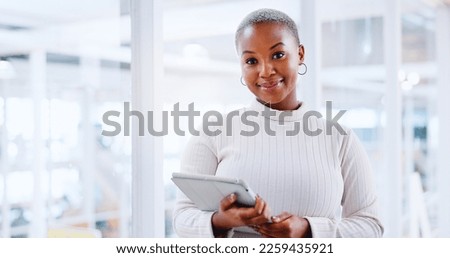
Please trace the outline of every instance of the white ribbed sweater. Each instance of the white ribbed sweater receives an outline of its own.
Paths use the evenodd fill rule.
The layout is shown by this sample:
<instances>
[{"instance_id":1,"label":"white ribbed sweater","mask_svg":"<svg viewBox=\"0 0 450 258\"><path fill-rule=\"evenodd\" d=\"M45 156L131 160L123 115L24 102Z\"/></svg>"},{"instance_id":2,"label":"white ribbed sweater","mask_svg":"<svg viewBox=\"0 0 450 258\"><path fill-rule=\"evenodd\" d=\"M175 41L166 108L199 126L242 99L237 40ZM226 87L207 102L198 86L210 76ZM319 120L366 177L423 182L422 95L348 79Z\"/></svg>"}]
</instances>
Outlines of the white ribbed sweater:
<instances>
[{"instance_id":1,"label":"white ribbed sweater","mask_svg":"<svg viewBox=\"0 0 450 258\"><path fill-rule=\"evenodd\" d=\"M216 136L208 136L202 129L200 135L191 137L181 162L181 173L197 173L227 177L241 178L269 204L273 216L285 211L307 219L310 224L313 237L381 237L383 230L378 217L370 164L362 145L351 130L345 129L346 135L341 135L334 127L330 135L326 135L326 121L313 116L308 119L309 130L322 129L322 133L317 136L307 136L303 128L303 118L307 110L304 105L283 118L284 124L279 122L281 111L269 109L276 115L270 114L262 115L262 111L268 108L255 100L250 107L238 110L240 116L235 116L222 126L209 127L209 132L218 129L223 132ZM212 212L201 211L180 192L174 212L174 228L179 237L213 237L211 222ZM246 111L257 111L259 115L251 114L247 119L258 124L260 129L256 136L241 136L241 132L254 131L255 125L249 126L242 122L241 115ZM270 123L270 129L275 131L275 136L268 135L264 129L265 124ZM292 132L295 126L301 129L293 136L286 136L286 131ZM238 232L233 236L239 236Z\"/></svg>"}]
</instances>

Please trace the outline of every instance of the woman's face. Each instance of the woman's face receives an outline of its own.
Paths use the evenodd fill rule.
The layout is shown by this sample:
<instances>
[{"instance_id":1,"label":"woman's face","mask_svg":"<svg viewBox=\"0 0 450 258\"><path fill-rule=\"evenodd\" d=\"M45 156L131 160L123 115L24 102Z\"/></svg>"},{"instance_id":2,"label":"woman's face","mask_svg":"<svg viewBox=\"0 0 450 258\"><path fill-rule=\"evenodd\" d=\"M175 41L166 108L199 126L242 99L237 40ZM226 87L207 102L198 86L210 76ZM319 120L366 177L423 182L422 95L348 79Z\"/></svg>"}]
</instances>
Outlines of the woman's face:
<instances>
[{"instance_id":1,"label":"woman's face","mask_svg":"<svg viewBox=\"0 0 450 258\"><path fill-rule=\"evenodd\" d=\"M298 46L296 39L283 24L262 23L245 28L238 37L237 44L238 55L240 55L240 60L243 79L250 90L257 98L259 101L264 103L275 109L282 110L292 110L298 108L298 102L296 96L296 83L299 64L303 62L304 51L303 46Z\"/></svg>"}]
</instances>

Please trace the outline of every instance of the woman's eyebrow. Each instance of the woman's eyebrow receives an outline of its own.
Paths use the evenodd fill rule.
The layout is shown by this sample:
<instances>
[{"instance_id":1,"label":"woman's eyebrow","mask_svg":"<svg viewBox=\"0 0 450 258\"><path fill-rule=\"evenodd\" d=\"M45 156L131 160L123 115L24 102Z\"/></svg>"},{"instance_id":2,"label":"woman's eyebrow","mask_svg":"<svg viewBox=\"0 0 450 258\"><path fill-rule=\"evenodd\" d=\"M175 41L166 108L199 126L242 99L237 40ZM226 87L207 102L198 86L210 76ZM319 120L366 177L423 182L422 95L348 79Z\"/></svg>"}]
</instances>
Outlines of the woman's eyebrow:
<instances>
[{"instance_id":1,"label":"woman's eyebrow","mask_svg":"<svg viewBox=\"0 0 450 258\"><path fill-rule=\"evenodd\" d=\"M285 45L283 42L278 42L280 43L277 43L271 47L270 48L271 51L273 49L280 45L286 46Z\"/></svg>"},{"instance_id":2,"label":"woman's eyebrow","mask_svg":"<svg viewBox=\"0 0 450 258\"><path fill-rule=\"evenodd\" d=\"M275 48L280 45L286 46L285 45L283 42L279 42L275 44L268 49L271 50ZM243 52L242 50L241 56L247 53L250 54L254 54L255 52L248 50L244 50Z\"/></svg>"},{"instance_id":3,"label":"woman's eyebrow","mask_svg":"<svg viewBox=\"0 0 450 258\"><path fill-rule=\"evenodd\" d=\"M250 54L254 54L255 52L247 50L244 50L241 55L241 56L247 53Z\"/></svg>"}]
</instances>

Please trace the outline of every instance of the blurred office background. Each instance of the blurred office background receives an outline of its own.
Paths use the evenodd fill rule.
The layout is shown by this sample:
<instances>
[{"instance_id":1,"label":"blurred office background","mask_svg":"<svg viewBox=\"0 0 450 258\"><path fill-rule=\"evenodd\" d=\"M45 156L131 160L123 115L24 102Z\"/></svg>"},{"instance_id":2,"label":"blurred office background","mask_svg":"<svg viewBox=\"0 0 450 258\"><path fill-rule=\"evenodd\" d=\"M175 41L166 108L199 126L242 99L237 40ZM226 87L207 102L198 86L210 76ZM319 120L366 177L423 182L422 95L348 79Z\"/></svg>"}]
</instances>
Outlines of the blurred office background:
<instances>
[{"instance_id":1,"label":"blurred office background","mask_svg":"<svg viewBox=\"0 0 450 258\"><path fill-rule=\"evenodd\" d=\"M355 130L369 154L374 171L386 237L450 237L450 105L450 0L279 0L176 0L154 1L124 0L64 0L20 1L0 1L0 235L4 237L42 237L82 232L80 236L132 237L139 221L134 219L133 214L163 213L163 217L153 216L150 225L142 235L176 237L172 229L171 218L176 189L170 180L171 173L179 171L179 161L189 136L177 136L169 126L169 134L154 142L153 153L140 153L133 150L132 137L121 134L111 137L101 135L102 129L111 130L101 119L107 110L124 111L124 102L133 102L132 87L157 87L149 102L156 100L161 109L171 111L175 102L185 109L190 102L203 114L210 109L224 112L247 105L253 97L240 83L240 68L234 46L234 32L241 19L252 10L265 7L279 9L294 18L299 27L300 39L305 46L308 71L299 82L299 97L319 110L324 110L326 100L332 100L334 110L349 110L340 121ZM151 31L160 31L161 37L153 39L148 47L163 46L158 52L162 59L153 59L149 68L160 75L158 83L151 85L132 85L133 75L131 63L132 31L146 35ZM153 171L133 171L134 155L162 158ZM132 29L134 15L146 15L130 7L132 1L135 6L151 7L147 15L158 14L150 23ZM137 182L136 176L149 173L164 182L164 187L151 188L156 182ZM145 198L150 191L153 196L147 207L133 204L134 199ZM123 115L117 120L123 125Z\"/></svg>"}]
</instances>

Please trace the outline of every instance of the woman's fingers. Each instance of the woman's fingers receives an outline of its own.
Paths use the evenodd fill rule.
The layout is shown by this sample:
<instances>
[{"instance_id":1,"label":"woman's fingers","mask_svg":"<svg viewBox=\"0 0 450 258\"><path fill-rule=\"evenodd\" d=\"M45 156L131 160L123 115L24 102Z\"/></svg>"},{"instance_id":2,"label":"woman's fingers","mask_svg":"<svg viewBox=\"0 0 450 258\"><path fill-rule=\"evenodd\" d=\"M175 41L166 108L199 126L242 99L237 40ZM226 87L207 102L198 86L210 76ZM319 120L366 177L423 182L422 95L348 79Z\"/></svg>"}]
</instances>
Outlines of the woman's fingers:
<instances>
[{"instance_id":1,"label":"woman's fingers","mask_svg":"<svg viewBox=\"0 0 450 258\"><path fill-rule=\"evenodd\" d=\"M288 219L293 216L293 215L287 212L282 212L282 213L276 216L272 216L271 218L273 223L279 223L287 219Z\"/></svg>"},{"instance_id":2,"label":"woman's fingers","mask_svg":"<svg viewBox=\"0 0 450 258\"><path fill-rule=\"evenodd\" d=\"M240 208L235 205L237 198L236 194L231 194L221 200L220 205L219 211L215 212L212 217L212 222L214 227L218 229L227 229L239 226L245 225L240 218L239 213Z\"/></svg>"},{"instance_id":3,"label":"woman's fingers","mask_svg":"<svg viewBox=\"0 0 450 258\"><path fill-rule=\"evenodd\" d=\"M270 209L266 202L264 201L259 197L257 197L255 206L252 208L243 209L239 210L241 211L240 218L244 221L246 225L257 225L269 222L270 220Z\"/></svg>"},{"instance_id":4,"label":"woman's fingers","mask_svg":"<svg viewBox=\"0 0 450 258\"><path fill-rule=\"evenodd\" d=\"M285 212L282 213L276 216L271 216L272 223L267 223L260 226L261 229L268 232L275 233L283 232L287 230L288 230L289 225L289 221L293 216L292 214Z\"/></svg>"},{"instance_id":5,"label":"woman's fingers","mask_svg":"<svg viewBox=\"0 0 450 258\"><path fill-rule=\"evenodd\" d=\"M273 237L287 237L291 238L310 237L312 235L309 223L306 219L294 215L286 214L282 214L275 216L274 220L278 220L285 219L278 222L268 223L261 225L256 230L263 235L269 235Z\"/></svg>"},{"instance_id":6,"label":"woman's fingers","mask_svg":"<svg viewBox=\"0 0 450 258\"><path fill-rule=\"evenodd\" d=\"M254 208L257 213L262 214L263 211L265 206L266 206L266 204L263 199L262 199L258 196L257 195L255 204Z\"/></svg>"},{"instance_id":7,"label":"woman's fingers","mask_svg":"<svg viewBox=\"0 0 450 258\"><path fill-rule=\"evenodd\" d=\"M269 237L272 238L276 236L271 235L274 233L266 229L261 227L256 227L258 228L254 228L254 230L261 234L261 235L265 237Z\"/></svg>"},{"instance_id":8,"label":"woman's fingers","mask_svg":"<svg viewBox=\"0 0 450 258\"><path fill-rule=\"evenodd\" d=\"M270 222L270 209L265 201L258 196L254 207L238 207L236 204L237 198L237 194L231 194L221 200L220 204L220 208L218 212L213 217L213 223L220 228L226 228L245 225L251 226L252 225L261 225Z\"/></svg>"},{"instance_id":9,"label":"woman's fingers","mask_svg":"<svg viewBox=\"0 0 450 258\"><path fill-rule=\"evenodd\" d=\"M220 203L220 209L224 211L229 209L233 206L236 201L237 197L236 194L233 193L228 196L222 199Z\"/></svg>"}]
</instances>

